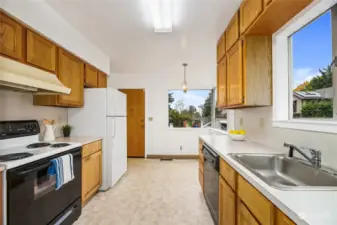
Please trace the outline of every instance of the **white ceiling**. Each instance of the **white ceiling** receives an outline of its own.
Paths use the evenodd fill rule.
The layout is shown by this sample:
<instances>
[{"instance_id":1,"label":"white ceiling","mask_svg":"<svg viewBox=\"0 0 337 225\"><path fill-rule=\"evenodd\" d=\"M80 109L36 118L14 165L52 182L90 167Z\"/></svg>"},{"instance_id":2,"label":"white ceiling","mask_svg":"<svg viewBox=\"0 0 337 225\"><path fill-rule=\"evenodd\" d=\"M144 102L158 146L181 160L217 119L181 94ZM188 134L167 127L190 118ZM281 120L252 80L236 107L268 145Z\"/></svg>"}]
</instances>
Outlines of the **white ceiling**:
<instances>
[{"instance_id":1,"label":"white ceiling","mask_svg":"<svg viewBox=\"0 0 337 225\"><path fill-rule=\"evenodd\" d=\"M234 13L238 8L242 0L174 0L174 17L173 32L164 34L154 33L145 0L47 0L48 4L63 17L90 41L110 57L111 65L111 71L120 73L147 72L169 72L171 67L181 67L182 61L198 63L203 61L202 57L209 57L211 52L215 64L215 46L218 39Z\"/></svg>"}]
</instances>

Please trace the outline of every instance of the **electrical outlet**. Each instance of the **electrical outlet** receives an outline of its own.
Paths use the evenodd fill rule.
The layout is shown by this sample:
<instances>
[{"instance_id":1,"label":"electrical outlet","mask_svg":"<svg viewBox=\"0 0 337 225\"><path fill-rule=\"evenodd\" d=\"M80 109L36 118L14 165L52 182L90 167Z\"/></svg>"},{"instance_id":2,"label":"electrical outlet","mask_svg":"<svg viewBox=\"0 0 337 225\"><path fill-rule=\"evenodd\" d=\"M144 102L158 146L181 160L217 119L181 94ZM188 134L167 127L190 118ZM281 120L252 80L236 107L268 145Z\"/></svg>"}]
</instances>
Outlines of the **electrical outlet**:
<instances>
[{"instance_id":1,"label":"electrical outlet","mask_svg":"<svg viewBox=\"0 0 337 225\"><path fill-rule=\"evenodd\" d=\"M180 151L184 150L183 149L183 146L181 144L180 146Z\"/></svg>"},{"instance_id":2,"label":"electrical outlet","mask_svg":"<svg viewBox=\"0 0 337 225\"><path fill-rule=\"evenodd\" d=\"M240 118L240 126L243 126L244 123L243 118Z\"/></svg>"},{"instance_id":3,"label":"electrical outlet","mask_svg":"<svg viewBox=\"0 0 337 225\"><path fill-rule=\"evenodd\" d=\"M259 120L259 124L260 128L262 128L263 130L264 126L264 118L260 118Z\"/></svg>"}]
</instances>

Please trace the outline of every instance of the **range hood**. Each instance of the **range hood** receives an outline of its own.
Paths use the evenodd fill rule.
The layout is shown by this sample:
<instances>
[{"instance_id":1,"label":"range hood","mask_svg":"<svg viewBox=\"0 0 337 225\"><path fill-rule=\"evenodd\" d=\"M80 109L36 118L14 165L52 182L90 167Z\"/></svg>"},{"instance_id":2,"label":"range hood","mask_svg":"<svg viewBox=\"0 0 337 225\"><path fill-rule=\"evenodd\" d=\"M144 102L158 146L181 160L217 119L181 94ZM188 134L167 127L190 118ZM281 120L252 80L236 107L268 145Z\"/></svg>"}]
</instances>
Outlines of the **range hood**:
<instances>
[{"instance_id":1,"label":"range hood","mask_svg":"<svg viewBox=\"0 0 337 225\"><path fill-rule=\"evenodd\" d=\"M0 56L0 89L9 89L19 91L28 92L32 92L35 94L70 94L71 90L70 88L64 86L58 79L56 75L36 68L22 63L20 63L2 56Z\"/></svg>"}]
</instances>

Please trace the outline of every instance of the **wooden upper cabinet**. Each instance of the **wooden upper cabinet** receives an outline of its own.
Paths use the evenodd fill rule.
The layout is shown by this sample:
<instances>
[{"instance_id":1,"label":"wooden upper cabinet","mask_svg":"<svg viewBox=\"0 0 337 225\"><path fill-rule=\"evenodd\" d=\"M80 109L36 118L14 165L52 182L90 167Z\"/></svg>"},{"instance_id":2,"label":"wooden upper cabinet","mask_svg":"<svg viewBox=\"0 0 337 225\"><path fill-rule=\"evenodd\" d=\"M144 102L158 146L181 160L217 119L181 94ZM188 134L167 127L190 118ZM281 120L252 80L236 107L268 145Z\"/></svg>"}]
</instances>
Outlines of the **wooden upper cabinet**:
<instances>
[{"instance_id":1,"label":"wooden upper cabinet","mask_svg":"<svg viewBox=\"0 0 337 225\"><path fill-rule=\"evenodd\" d=\"M223 107L227 105L227 71L226 64L227 66L226 58L224 58L218 63L217 68L217 107Z\"/></svg>"},{"instance_id":2,"label":"wooden upper cabinet","mask_svg":"<svg viewBox=\"0 0 337 225\"><path fill-rule=\"evenodd\" d=\"M254 217L240 200L238 200L237 209L237 225L259 225L259 224Z\"/></svg>"},{"instance_id":3,"label":"wooden upper cabinet","mask_svg":"<svg viewBox=\"0 0 337 225\"><path fill-rule=\"evenodd\" d=\"M242 44L239 40L227 54L227 83L228 81L227 88L227 104L230 105L239 105L243 104L244 100L243 91L243 78L242 65L243 67L242 60Z\"/></svg>"},{"instance_id":4,"label":"wooden upper cabinet","mask_svg":"<svg viewBox=\"0 0 337 225\"><path fill-rule=\"evenodd\" d=\"M284 214L279 210L277 210L276 217L276 225L297 225L291 220Z\"/></svg>"},{"instance_id":5,"label":"wooden upper cabinet","mask_svg":"<svg viewBox=\"0 0 337 225\"><path fill-rule=\"evenodd\" d=\"M243 34L247 29L261 13L263 9L263 0L244 0L241 5L240 8L240 33Z\"/></svg>"},{"instance_id":6,"label":"wooden upper cabinet","mask_svg":"<svg viewBox=\"0 0 337 225\"><path fill-rule=\"evenodd\" d=\"M218 209L219 215L219 225L236 225L235 220L235 209L236 203L235 205L236 200L236 196L234 192L228 185L224 179L219 175L219 211Z\"/></svg>"},{"instance_id":7,"label":"wooden upper cabinet","mask_svg":"<svg viewBox=\"0 0 337 225\"><path fill-rule=\"evenodd\" d=\"M100 71L98 73L98 88L106 88L107 86L107 75L104 73Z\"/></svg>"},{"instance_id":8,"label":"wooden upper cabinet","mask_svg":"<svg viewBox=\"0 0 337 225\"><path fill-rule=\"evenodd\" d=\"M93 87L97 87L98 85L98 70L94 67L88 64L85 64L85 78L84 83L86 86Z\"/></svg>"},{"instance_id":9,"label":"wooden upper cabinet","mask_svg":"<svg viewBox=\"0 0 337 225\"><path fill-rule=\"evenodd\" d=\"M72 89L70 95L59 95L58 104L64 106L71 106L78 107L83 106L84 102L84 63L80 59L73 55L63 49L59 49L59 64L58 77L61 82L68 87Z\"/></svg>"},{"instance_id":10,"label":"wooden upper cabinet","mask_svg":"<svg viewBox=\"0 0 337 225\"><path fill-rule=\"evenodd\" d=\"M226 52L225 43L225 35L226 34L222 35L218 41L217 48L217 62L218 62L224 57Z\"/></svg>"},{"instance_id":11,"label":"wooden upper cabinet","mask_svg":"<svg viewBox=\"0 0 337 225\"><path fill-rule=\"evenodd\" d=\"M27 62L31 64L54 73L56 72L56 55L57 47L56 45L40 35L28 29L27 32Z\"/></svg>"},{"instance_id":12,"label":"wooden upper cabinet","mask_svg":"<svg viewBox=\"0 0 337 225\"><path fill-rule=\"evenodd\" d=\"M228 51L235 43L239 38L239 16L238 12L237 12L232 19L229 24L226 31L225 36L226 36L225 40L226 44L226 50Z\"/></svg>"},{"instance_id":13,"label":"wooden upper cabinet","mask_svg":"<svg viewBox=\"0 0 337 225\"><path fill-rule=\"evenodd\" d=\"M295 16L307 6L314 1L312 0L270 0L264 0L264 5L268 4L265 9L254 23L247 31L244 35L255 36L271 36L278 30ZM260 3L261 0L250 0L253 2L255 1Z\"/></svg>"},{"instance_id":14,"label":"wooden upper cabinet","mask_svg":"<svg viewBox=\"0 0 337 225\"><path fill-rule=\"evenodd\" d=\"M23 39L24 29L19 23L5 15L4 13L0 12L0 53L23 62L24 55L23 52Z\"/></svg>"}]
</instances>

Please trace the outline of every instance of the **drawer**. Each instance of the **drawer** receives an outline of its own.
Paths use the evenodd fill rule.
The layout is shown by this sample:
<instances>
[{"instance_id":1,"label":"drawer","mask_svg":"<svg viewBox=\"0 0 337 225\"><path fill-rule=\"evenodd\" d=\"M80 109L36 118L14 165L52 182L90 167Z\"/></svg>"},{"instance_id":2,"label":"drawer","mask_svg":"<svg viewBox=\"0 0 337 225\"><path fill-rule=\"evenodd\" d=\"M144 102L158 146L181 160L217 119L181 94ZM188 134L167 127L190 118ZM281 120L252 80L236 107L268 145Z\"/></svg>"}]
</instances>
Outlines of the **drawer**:
<instances>
[{"instance_id":1,"label":"drawer","mask_svg":"<svg viewBox=\"0 0 337 225\"><path fill-rule=\"evenodd\" d=\"M86 157L102 149L102 145L101 141L97 141L95 142L94 142L84 145L82 151L82 158Z\"/></svg>"},{"instance_id":2,"label":"drawer","mask_svg":"<svg viewBox=\"0 0 337 225\"><path fill-rule=\"evenodd\" d=\"M199 161L199 168L203 173L204 171L204 164L200 159Z\"/></svg>"},{"instance_id":3,"label":"drawer","mask_svg":"<svg viewBox=\"0 0 337 225\"><path fill-rule=\"evenodd\" d=\"M249 183L243 178L240 175L238 178L237 188L237 192L238 196L245 204L256 218L257 218L261 225L274 225L274 209L275 211L274 205Z\"/></svg>"},{"instance_id":4,"label":"drawer","mask_svg":"<svg viewBox=\"0 0 337 225\"><path fill-rule=\"evenodd\" d=\"M276 217L276 225L297 225L291 220L284 214L279 210L277 210Z\"/></svg>"},{"instance_id":5,"label":"drawer","mask_svg":"<svg viewBox=\"0 0 337 225\"><path fill-rule=\"evenodd\" d=\"M231 187L234 190L236 190L236 171L222 159L220 159L220 174L226 181Z\"/></svg>"}]
</instances>

